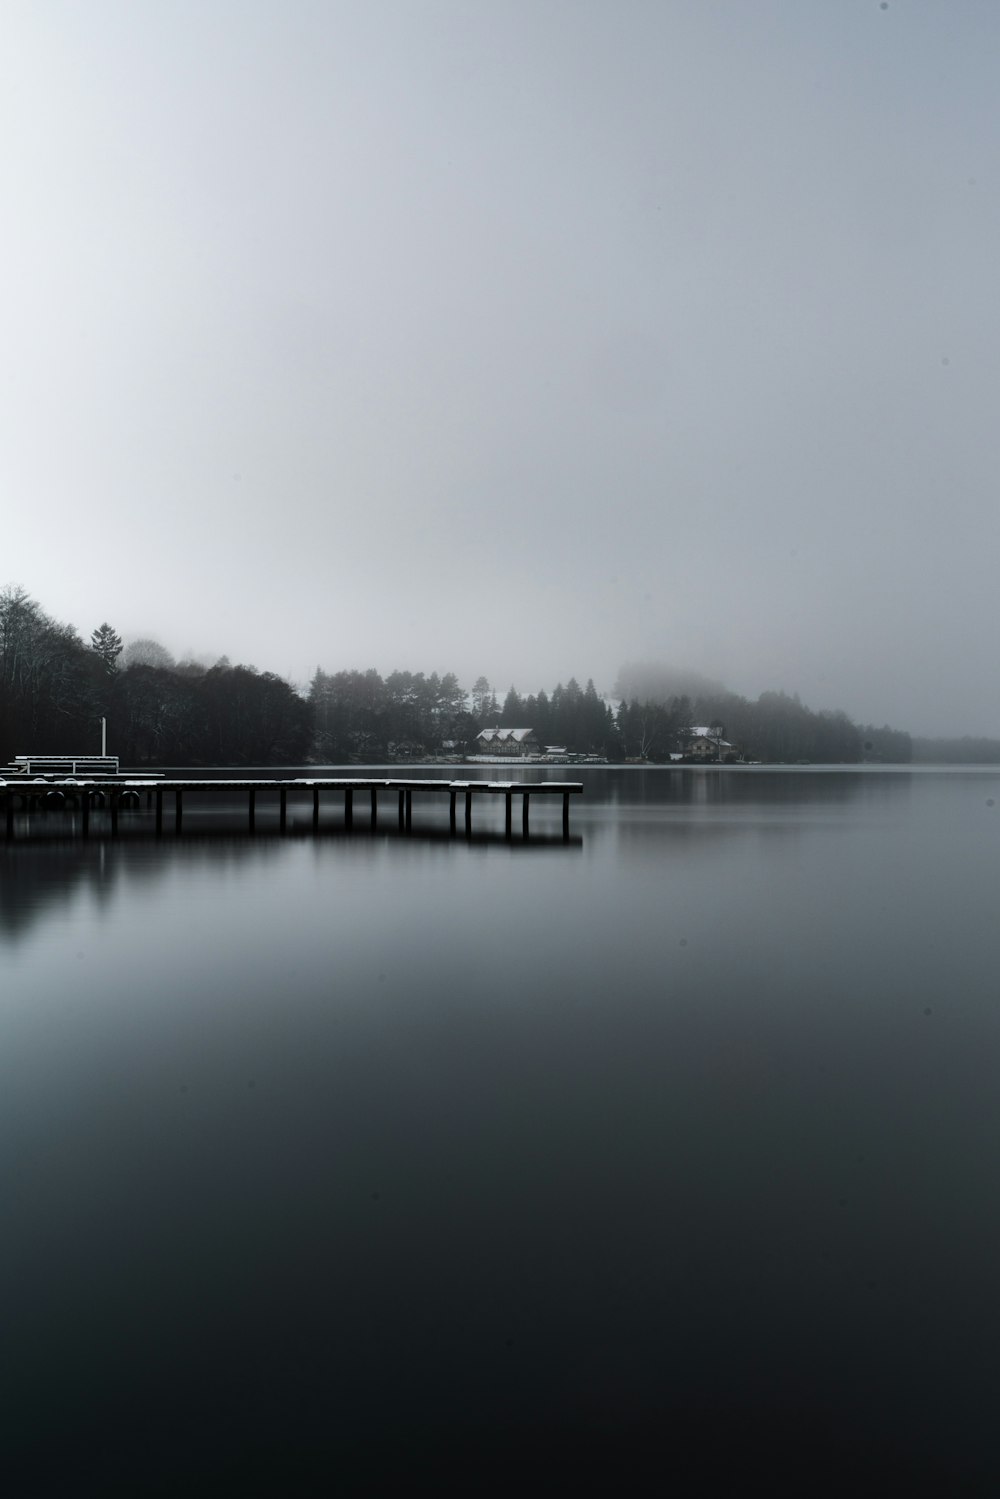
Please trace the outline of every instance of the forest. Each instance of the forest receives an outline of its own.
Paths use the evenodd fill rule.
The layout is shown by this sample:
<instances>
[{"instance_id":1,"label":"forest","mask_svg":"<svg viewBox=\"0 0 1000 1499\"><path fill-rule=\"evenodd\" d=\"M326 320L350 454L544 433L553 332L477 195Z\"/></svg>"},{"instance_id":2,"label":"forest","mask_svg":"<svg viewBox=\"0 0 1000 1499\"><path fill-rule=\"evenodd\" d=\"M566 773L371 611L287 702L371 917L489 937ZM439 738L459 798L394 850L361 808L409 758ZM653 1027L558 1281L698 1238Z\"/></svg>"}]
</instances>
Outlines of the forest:
<instances>
[{"instance_id":1,"label":"forest","mask_svg":"<svg viewBox=\"0 0 1000 1499\"><path fill-rule=\"evenodd\" d=\"M296 763L308 757L312 741L311 705L283 679L248 666L233 666L224 658L209 669L193 662L175 663L157 642L139 642L130 657L117 633L105 622L94 631L87 645L73 627L57 623L20 588L9 587L0 592L0 761L9 761L15 753L97 753L101 745L101 717L107 720L108 748L126 765L174 764L179 765Z\"/></svg>"},{"instance_id":2,"label":"forest","mask_svg":"<svg viewBox=\"0 0 1000 1499\"><path fill-rule=\"evenodd\" d=\"M689 727L710 725L740 759L780 763L908 762L914 754L910 735L885 726L857 725L842 711L814 711L786 692L766 692L752 702L713 683L693 681L690 692L669 692L662 682L620 676L615 709L589 679L582 688L576 679L523 696L512 685L501 698L483 675L466 691L454 673L395 671L384 677L375 668L316 672L305 691L278 676L222 658L212 665L174 659L156 640L124 641L106 621L85 641L73 626L57 623L21 588L10 586L0 592L0 764L18 753L96 752L100 745L100 719L107 719L109 751L129 765L206 765L343 764L414 760L475 752L477 733L484 727L530 727L541 746L558 745L575 754L657 763L683 753Z\"/></svg>"}]
</instances>

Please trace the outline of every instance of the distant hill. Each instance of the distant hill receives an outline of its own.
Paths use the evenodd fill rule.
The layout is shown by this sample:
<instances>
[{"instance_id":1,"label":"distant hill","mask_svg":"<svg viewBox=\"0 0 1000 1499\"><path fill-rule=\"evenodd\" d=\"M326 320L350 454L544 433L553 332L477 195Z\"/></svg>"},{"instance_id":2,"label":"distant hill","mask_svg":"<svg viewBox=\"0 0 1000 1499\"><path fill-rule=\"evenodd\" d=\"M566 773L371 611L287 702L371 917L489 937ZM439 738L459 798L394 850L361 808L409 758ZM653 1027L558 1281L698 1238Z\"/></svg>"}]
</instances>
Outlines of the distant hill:
<instances>
[{"instance_id":1,"label":"distant hill","mask_svg":"<svg viewBox=\"0 0 1000 1499\"><path fill-rule=\"evenodd\" d=\"M665 703L675 698L688 698L694 700L717 697L728 692L723 683L697 672L667 665L661 662L632 662L621 666L612 694L618 700Z\"/></svg>"}]
</instances>

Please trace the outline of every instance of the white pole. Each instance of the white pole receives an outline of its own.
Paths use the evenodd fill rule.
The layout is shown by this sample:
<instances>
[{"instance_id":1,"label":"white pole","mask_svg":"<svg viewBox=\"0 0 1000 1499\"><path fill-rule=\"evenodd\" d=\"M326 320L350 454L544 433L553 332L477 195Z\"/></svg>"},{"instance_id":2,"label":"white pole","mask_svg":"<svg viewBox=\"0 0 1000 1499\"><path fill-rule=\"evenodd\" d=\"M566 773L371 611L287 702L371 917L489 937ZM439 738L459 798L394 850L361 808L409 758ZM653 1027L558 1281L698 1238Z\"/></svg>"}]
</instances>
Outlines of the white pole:
<instances>
[{"instance_id":1,"label":"white pole","mask_svg":"<svg viewBox=\"0 0 1000 1499\"><path fill-rule=\"evenodd\" d=\"M101 751L102 757L106 757L106 717L101 717L102 731L102 747Z\"/></svg>"}]
</instances>

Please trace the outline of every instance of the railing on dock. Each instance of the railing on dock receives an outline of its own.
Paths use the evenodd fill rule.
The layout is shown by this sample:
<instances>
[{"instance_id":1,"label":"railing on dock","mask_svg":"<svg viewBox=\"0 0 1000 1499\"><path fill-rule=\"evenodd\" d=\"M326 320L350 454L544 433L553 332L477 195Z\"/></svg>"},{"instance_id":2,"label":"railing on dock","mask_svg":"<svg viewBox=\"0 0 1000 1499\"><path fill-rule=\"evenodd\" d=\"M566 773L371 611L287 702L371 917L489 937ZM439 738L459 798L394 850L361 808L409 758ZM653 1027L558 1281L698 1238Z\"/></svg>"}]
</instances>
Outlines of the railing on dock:
<instances>
[{"instance_id":1,"label":"railing on dock","mask_svg":"<svg viewBox=\"0 0 1000 1499\"><path fill-rule=\"evenodd\" d=\"M92 755L16 755L13 762L1 773L5 775L86 776L119 776L118 756Z\"/></svg>"},{"instance_id":2,"label":"railing on dock","mask_svg":"<svg viewBox=\"0 0 1000 1499\"><path fill-rule=\"evenodd\" d=\"M369 800L369 826L377 828L380 795L395 799L398 827L408 830L412 824L414 792L449 799L449 827L456 833L458 798L464 800L464 831L471 834L473 799L478 796L505 797L505 835L512 836L514 797L521 799L521 826L524 837L529 834L529 810L531 797L562 797L562 833L568 837L570 797L583 791L581 782L400 779L319 778L271 779L177 779L162 777L68 778L55 781L14 776L0 781L0 795L4 799L6 836L13 840L15 802L20 800L22 807L74 804L81 812L81 836L89 836L92 809L107 806L112 834L117 834L121 808L153 809L156 834L163 832L165 796L173 797L174 831L182 830L185 795L246 792L249 829L255 828L258 794L278 793L279 828L286 830L289 795L311 796L313 830L319 828L321 793L343 793L344 827L353 827L356 795L366 795Z\"/></svg>"}]
</instances>

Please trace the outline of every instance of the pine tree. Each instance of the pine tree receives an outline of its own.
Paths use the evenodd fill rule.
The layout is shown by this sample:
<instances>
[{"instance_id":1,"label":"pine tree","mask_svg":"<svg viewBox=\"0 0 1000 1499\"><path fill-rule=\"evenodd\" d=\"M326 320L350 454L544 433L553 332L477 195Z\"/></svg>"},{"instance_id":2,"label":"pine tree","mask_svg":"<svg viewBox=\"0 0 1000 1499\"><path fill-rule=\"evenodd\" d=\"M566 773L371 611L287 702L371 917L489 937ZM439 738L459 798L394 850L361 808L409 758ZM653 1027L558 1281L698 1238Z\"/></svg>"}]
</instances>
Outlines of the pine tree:
<instances>
[{"instance_id":1,"label":"pine tree","mask_svg":"<svg viewBox=\"0 0 1000 1499\"><path fill-rule=\"evenodd\" d=\"M107 622L103 622L91 635L91 647L100 658L108 675L114 675L117 671L117 660L123 649L122 639Z\"/></svg>"}]
</instances>

